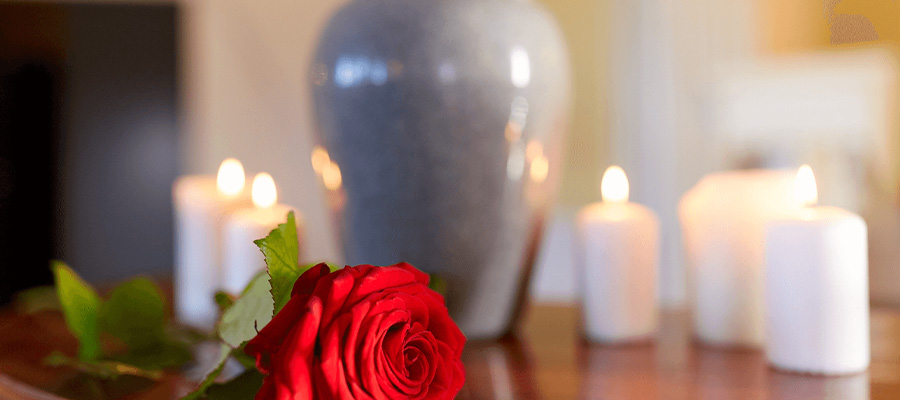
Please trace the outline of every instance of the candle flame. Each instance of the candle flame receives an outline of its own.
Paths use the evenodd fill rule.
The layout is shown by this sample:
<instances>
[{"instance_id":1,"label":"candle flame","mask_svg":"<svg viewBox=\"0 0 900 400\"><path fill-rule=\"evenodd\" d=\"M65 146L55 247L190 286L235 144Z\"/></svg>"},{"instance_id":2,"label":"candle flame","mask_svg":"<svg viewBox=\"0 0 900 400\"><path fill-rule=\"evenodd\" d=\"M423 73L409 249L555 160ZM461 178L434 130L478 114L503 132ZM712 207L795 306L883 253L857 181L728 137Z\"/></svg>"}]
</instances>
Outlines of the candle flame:
<instances>
[{"instance_id":1,"label":"candle flame","mask_svg":"<svg viewBox=\"0 0 900 400\"><path fill-rule=\"evenodd\" d=\"M606 170L601 181L601 195L604 202L627 202L629 198L629 185L627 177L623 169L617 165L613 165Z\"/></svg>"},{"instance_id":2,"label":"candle flame","mask_svg":"<svg viewBox=\"0 0 900 400\"><path fill-rule=\"evenodd\" d=\"M274 180L270 174L263 172L255 176L252 184L251 193L252 203L259 208L269 208L277 203L277 191Z\"/></svg>"},{"instance_id":3,"label":"candle flame","mask_svg":"<svg viewBox=\"0 0 900 400\"><path fill-rule=\"evenodd\" d=\"M221 164L218 170L217 177L217 188L219 192L226 196L231 197L238 195L244 189L245 183L245 173L242 165L240 161L234 158L226 158Z\"/></svg>"},{"instance_id":4,"label":"candle flame","mask_svg":"<svg viewBox=\"0 0 900 400\"><path fill-rule=\"evenodd\" d=\"M799 169L796 176L794 190L795 198L800 205L806 207L814 206L817 202L818 198L817 191L817 186L814 174L811 168L808 164L804 164Z\"/></svg>"}]
</instances>

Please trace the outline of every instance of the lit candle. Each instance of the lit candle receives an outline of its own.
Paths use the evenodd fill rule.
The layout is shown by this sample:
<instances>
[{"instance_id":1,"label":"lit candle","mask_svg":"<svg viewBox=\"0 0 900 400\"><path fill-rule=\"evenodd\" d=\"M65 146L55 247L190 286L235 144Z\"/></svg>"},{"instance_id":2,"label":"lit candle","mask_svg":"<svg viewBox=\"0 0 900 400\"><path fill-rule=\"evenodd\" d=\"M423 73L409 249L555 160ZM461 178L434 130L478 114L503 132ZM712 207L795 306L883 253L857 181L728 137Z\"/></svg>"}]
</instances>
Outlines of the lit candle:
<instances>
[{"instance_id":1,"label":"lit candle","mask_svg":"<svg viewBox=\"0 0 900 400\"><path fill-rule=\"evenodd\" d=\"M794 208L793 197L793 173L786 171L758 170L744 170L715 173L705 177L684 196L679 206L679 215L690 273L694 328L696 337L704 343L721 346L762 347L765 338L764 291L764 236L766 223Z\"/></svg>"},{"instance_id":2,"label":"lit candle","mask_svg":"<svg viewBox=\"0 0 900 400\"><path fill-rule=\"evenodd\" d=\"M811 169L804 165L797 173L795 185L797 200L803 207L793 215L771 222L766 232L766 297L768 334L767 355L769 362L777 368L815 374L846 374L866 370L870 361L867 240L867 228L862 218L848 211L834 207L813 207L817 201L816 183Z\"/></svg>"},{"instance_id":3,"label":"lit candle","mask_svg":"<svg viewBox=\"0 0 900 400\"><path fill-rule=\"evenodd\" d=\"M245 178L243 167L238 160L230 158L223 161L216 177L199 175L181 177L174 184L173 197L175 220L174 308L176 317L180 322L199 328L208 329L213 327L217 317L217 307L213 298L220 285L221 275L221 231L225 216L230 211L250 203L249 197L244 190Z\"/></svg>"},{"instance_id":4,"label":"lit candle","mask_svg":"<svg viewBox=\"0 0 900 400\"><path fill-rule=\"evenodd\" d=\"M601 182L602 201L585 207L579 214L577 219L580 242L578 246L580 261L583 272L583 320L586 338L607 342L631 341L649 338L655 334L658 316L656 296L658 259L659 225L657 217L650 209L629 201L629 185L624 171L619 166L612 166L605 172Z\"/></svg>"},{"instance_id":5,"label":"lit candle","mask_svg":"<svg viewBox=\"0 0 900 400\"><path fill-rule=\"evenodd\" d=\"M292 207L277 203L277 191L275 183L270 174L264 172L256 175L253 181L251 191L253 207L242 208L233 212L226 221L224 231L224 260L223 289L234 294L240 294L253 277L260 271L265 269L264 259L259 249L253 242L258 239L263 238L280 223L284 223L289 211L294 210L298 229L298 236L302 234L303 230L302 216Z\"/></svg>"}]
</instances>

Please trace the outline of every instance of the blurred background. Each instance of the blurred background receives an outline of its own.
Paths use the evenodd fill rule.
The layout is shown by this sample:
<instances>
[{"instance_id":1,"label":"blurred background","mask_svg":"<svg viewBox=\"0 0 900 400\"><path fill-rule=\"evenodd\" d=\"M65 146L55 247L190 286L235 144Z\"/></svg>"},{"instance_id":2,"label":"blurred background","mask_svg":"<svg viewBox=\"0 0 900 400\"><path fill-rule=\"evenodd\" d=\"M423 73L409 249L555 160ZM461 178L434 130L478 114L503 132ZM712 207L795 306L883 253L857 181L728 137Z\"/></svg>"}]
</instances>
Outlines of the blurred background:
<instances>
[{"instance_id":1,"label":"blurred background","mask_svg":"<svg viewBox=\"0 0 900 400\"><path fill-rule=\"evenodd\" d=\"M342 1L158 0L0 1L0 301L7 301L16 290L50 281L47 259L64 258L88 280L101 284L141 273L169 277L173 261L172 183L179 174L214 173L224 157L237 157L249 172L268 171L274 176L284 203L296 205L307 219L305 259L342 261L321 188L310 161L314 125L308 77L312 54L322 27ZM599 177L609 163L620 164L629 174L633 199L657 211L663 227L660 298L664 305L676 307L685 302L685 278L676 205L683 194L707 172L737 168L793 168L806 161L817 171L822 204L842 206L862 214L869 224L871 293L875 302L900 305L900 199L898 195L898 55L900 4L895 1L688 0L676 3L657 0L539 0L555 15L568 43L573 69L573 105L558 203L548 224L531 289L532 298L546 302L574 302L579 294L573 257L574 216L582 206L599 199Z\"/></svg>"}]
</instances>

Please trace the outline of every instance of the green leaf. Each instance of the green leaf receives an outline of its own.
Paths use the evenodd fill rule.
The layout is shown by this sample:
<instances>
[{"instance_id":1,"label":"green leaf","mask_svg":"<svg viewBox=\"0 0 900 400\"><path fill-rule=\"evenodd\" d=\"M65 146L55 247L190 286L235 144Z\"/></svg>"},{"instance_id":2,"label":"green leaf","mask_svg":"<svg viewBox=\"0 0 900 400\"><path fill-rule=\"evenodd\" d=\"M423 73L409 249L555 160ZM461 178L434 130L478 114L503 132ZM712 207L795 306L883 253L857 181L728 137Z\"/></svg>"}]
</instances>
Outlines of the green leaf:
<instances>
[{"instance_id":1,"label":"green leaf","mask_svg":"<svg viewBox=\"0 0 900 400\"><path fill-rule=\"evenodd\" d=\"M227 293L223 291L215 292L214 299L218 307L220 312L224 312L233 305L235 300L232 296Z\"/></svg>"},{"instance_id":2,"label":"green leaf","mask_svg":"<svg viewBox=\"0 0 900 400\"><path fill-rule=\"evenodd\" d=\"M252 370L256 370L256 361L255 357L249 355L244 351L246 344L236 349L232 354L233 358L241 364L245 369Z\"/></svg>"},{"instance_id":3,"label":"green leaf","mask_svg":"<svg viewBox=\"0 0 900 400\"><path fill-rule=\"evenodd\" d=\"M179 400L194 400L199 399L204 396L207 390L214 382L216 378L220 375L224 368L229 357L233 351L233 349L223 342L220 349L220 354L215 367L204 379L195 390L184 396Z\"/></svg>"},{"instance_id":4,"label":"green leaf","mask_svg":"<svg viewBox=\"0 0 900 400\"><path fill-rule=\"evenodd\" d=\"M57 294L56 288L48 285L35 287L18 292L15 296L15 308L17 313L26 314L31 314L43 311L61 311L61 306Z\"/></svg>"},{"instance_id":5,"label":"green leaf","mask_svg":"<svg viewBox=\"0 0 900 400\"><path fill-rule=\"evenodd\" d=\"M146 369L161 369L182 366L193 359L193 354L187 344L168 339L164 339L145 347L130 348L126 353L111 357L111 359Z\"/></svg>"},{"instance_id":6,"label":"green leaf","mask_svg":"<svg viewBox=\"0 0 900 400\"><path fill-rule=\"evenodd\" d=\"M99 319L102 330L121 340L132 350L150 349L157 351L164 341L165 337L165 318L164 311L165 305L161 291L153 282L146 278L137 278L119 285L111 292L108 299L100 306Z\"/></svg>"},{"instance_id":7,"label":"green leaf","mask_svg":"<svg viewBox=\"0 0 900 400\"><path fill-rule=\"evenodd\" d=\"M44 364L52 366L64 366L73 368L83 373L103 379L115 379L125 375L134 376L156 381L161 379L163 375L161 371L157 370L150 370L123 363L112 361L86 361L73 359L59 352L54 352L44 359Z\"/></svg>"},{"instance_id":8,"label":"green leaf","mask_svg":"<svg viewBox=\"0 0 900 400\"><path fill-rule=\"evenodd\" d=\"M254 398L262 386L264 377L261 373L255 369L249 369L233 379L224 383L218 383L211 385L207 391L207 398L210 400L244 400Z\"/></svg>"},{"instance_id":9,"label":"green leaf","mask_svg":"<svg viewBox=\"0 0 900 400\"><path fill-rule=\"evenodd\" d=\"M124 283L115 288L100 308L99 319L102 330L123 341L129 349L126 353L117 355L112 359L147 369L157 369L180 366L192 360L192 354L187 345L169 337L165 325L165 302L161 289L149 279L141 277Z\"/></svg>"},{"instance_id":10,"label":"green leaf","mask_svg":"<svg viewBox=\"0 0 900 400\"><path fill-rule=\"evenodd\" d=\"M96 360L101 354L101 347L99 338L98 319L98 312L101 302L95 290L65 264L56 260L52 265L56 283L57 294L68 328L79 341L78 356L80 360L87 361Z\"/></svg>"},{"instance_id":11,"label":"green leaf","mask_svg":"<svg viewBox=\"0 0 900 400\"><path fill-rule=\"evenodd\" d=\"M431 289L444 296L447 294L448 283L443 277L437 274L430 274L430 278L428 286Z\"/></svg>"},{"instance_id":12,"label":"green leaf","mask_svg":"<svg viewBox=\"0 0 900 400\"><path fill-rule=\"evenodd\" d=\"M191 345L192 346L204 342L218 340L217 332L211 332L188 326L183 325L169 321L166 328L166 334L170 339Z\"/></svg>"},{"instance_id":13,"label":"green leaf","mask_svg":"<svg viewBox=\"0 0 900 400\"><path fill-rule=\"evenodd\" d=\"M274 313L278 312L289 300L293 284L302 272L299 266L299 245L294 212L290 211L287 216L287 223L279 224L276 229L272 230L266 238L254 241L264 255L270 280L271 291L274 302Z\"/></svg>"},{"instance_id":14,"label":"green leaf","mask_svg":"<svg viewBox=\"0 0 900 400\"><path fill-rule=\"evenodd\" d=\"M242 343L255 337L258 331L264 327L272 319L274 306L269 279L265 273L259 273L250 283L243 293L223 315L218 327L219 337L232 348L239 348Z\"/></svg>"}]
</instances>

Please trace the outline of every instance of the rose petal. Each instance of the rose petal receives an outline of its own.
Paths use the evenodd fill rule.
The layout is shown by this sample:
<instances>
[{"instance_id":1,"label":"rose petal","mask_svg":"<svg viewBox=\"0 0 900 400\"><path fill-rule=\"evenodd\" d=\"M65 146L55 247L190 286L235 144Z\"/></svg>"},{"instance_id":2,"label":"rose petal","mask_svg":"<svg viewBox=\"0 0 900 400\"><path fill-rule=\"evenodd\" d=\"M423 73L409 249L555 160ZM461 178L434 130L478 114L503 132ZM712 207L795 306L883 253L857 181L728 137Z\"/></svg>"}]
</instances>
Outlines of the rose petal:
<instances>
[{"instance_id":1,"label":"rose petal","mask_svg":"<svg viewBox=\"0 0 900 400\"><path fill-rule=\"evenodd\" d=\"M298 294L312 294L317 282L322 278L326 276L330 273L330 269L327 264L321 263L312 267L303 273L294 283L291 293L292 297Z\"/></svg>"},{"instance_id":2,"label":"rose petal","mask_svg":"<svg viewBox=\"0 0 900 400\"><path fill-rule=\"evenodd\" d=\"M454 350L453 359L459 359L466 342L466 338L449 316L446 311L430 312L431 318L426 329L434 334L437 340L447 344L450 348Z\"/></svg>"},{"instance_id":3,"label":"rose petal","mask_svg":"<svg viewBox=\"0 0 900 400\"><path fill-rule=\"evenodd\" d=\"M291 298L287 304L282 309L254 338L249 341L245 347L245 353L252 356L256 359L257 368L264 374L268 374L271 366L271 359L270 355L276 353L283 342L299 319L301 315L307 307L308 295L299 295Z\"/></svg>"},{"instance_id":4,"label":"rose petal","mask_svg":"<svg viewBox=\"0 0 900 400\"><path fill-rule=\"evenodd\" d=\"M272 400L276 399L275 394L275 385L274 380L265 379L262 386L255 396L254 400Z\"/></svg>"},{"instance_id":5,"label":"rose petal","mask_svg":"<svg viewBox=\"0 0 900 400\"><path fill-rule=\"evenodd\" d=\"M449 317L443 297L426 287L428 276L405 262L388 267L356 266L329 273L326 265L320 264L303 274L294 285L291 302L247 345L247 352L255 357L261 371L269 373L258 396L274 400L291 400L313 398L322 400L341 399L452 399L460 390L464 381L464 368L459 358L466 339Z\"/></svg>"},{"instance_id":6,"label":"rose petal","mask_svg":"<svg viewBox=\"0 0 900 400\"><path fill-rule=\"evenodd\" d=\"M360 374L364 388L376 398L397 398L400 394L388 387L381 385L385 371L379 363L379 357L382 352L382 342L385 335L393 325L406 323L409 315L405 310L397 309L398 305L402 305L402 301L398 299L383 299L373 303L371 308L362 323L360 331L362 335L356 346L358 355Z\"/></svg>"},{"instance_id":7,"label":"rose petal","mask_svg":"<svg viewBox=\"0 0 900 400\"><path fill-rule=\"evenodd\" d=\"M278 367L273 368L270 375L265 379L274 379L277 387L277 395L279 399L288 398L311 399L314 392L311 368L317 340L317 334L322 312L322 303L317 297L311 297L308 303L307 308L295 325L277 353L272 356L272 363ZM284 385L288 388L291 397L282 397Z\"/></svg>"},{"instance_id":8,"label":"rose petal","mask_svg":"<svg viewBox=\"0 0 900 400\"><path fill-rule=\"evenodd\" d=\"M323 310L322 323L323 331L331 322L342 309L347 297L354 286L355 282L353 274L345 269L334 273L330 276L320 280L315 289L312 296L322 299L324 306Z\"/></svg>"},{"instance_id":9,"label":"rose petal","mask_svg":"<svg viewBox=\"0 0 900 400\"><path fill-rule=\"evenodd\" d=\"M403 323L402 325L398 324L391 328L386 334L382 344L382 350L390 364L390 369L394 372L402 375L406 372L405 368L406 364L403 355L405 339L409 330L409 323Z\"/></svg>"},{"instance_id":10,"label":"rose petal","mask_svg":"<svg viewBox=\"0 0 900 400\"><path fill-rule=\"evenodd\" d=\"M427 370L423 371L427 374L422 377L421 383L425 385L430 385L433 380L440 363L439 354L439 345L430 331L423 331L409 337L405 347L414 347L421 352L421 356L423 357L423 361L427 363Z\"/></svg>"},{"instance_id":11,"label":"rose petal","mask_svg":"<svg viewBox=\"0 0 900 400\"><path fill-rule=\"evenodd\" d=\"M319 361L315 368L321 375L320 380L326 382L328 385L321 385L319 393L328 393L328 398L353 399L351 390L347 384L347 380L342 358L342 340L348 327L352 322L352 315L348 314L344 314L330 325L325 333L320 335L320 343L321 353L319 357Z\"/></svg>"},{"instance_id":12,"label":"rose petal","mask_svg":"<svg viewBox=\"0 0 900 400\"><path fill-rule=\"evenodd\" d=\"M413 381L408 378L405 363L403 357L403 345L404 339L402 329L398 329L390 332L386 335L379 349L376 349L377 362L379 373L383 379L381 380L382 388L387 392L400 392L404 398L413 398L421 391L417 386L418 382ZM395 360L395 355L399 356L399 360ZM390 342L400 342L395 344Z\"/></svg>"},{"instance_id":13,"label":"rose petal","mask_svg":"<svg viewBox=\"0 0 900 400\"><path fill-rule=\"evenodd\" d=\"M444 343L438 341L438 350L441 361L441 366L438 370L432 383L427 399L453 399L463 386L465 373L464 366L459 358L454 358L455 351Z\"/></svg>"},{"instance_id":14,"label":"rose petal","mask_svg":"<svg viewBox=\"0 0 900 400\"><path fill-rule=\"evenodd\" d=\"M428 306L421 298L412 294L403 291L392 294L391 297L396 297L400 299L404 302L404 308L410 311L412 322L417 322L427 327L429 325L430 315L431 314Z\"/></svg>"},{"instance_id":15,"label":"rose petal","mask_svg":"<svg viewBox=\"0 0 900 400\"><path fill-rule=\"evenodd\" d=\"M377 373L374 363L375 362L374 351L375 345L380 339L377 331L378 327L385 316L384 314L377 314L365 321L361 330L362 336L360 337L361 343L358 343L355 347L358 353L358 362L361 381L365 390L371 395L377 399L388 398L379 385L376 377Z\"/></svg>"},{"instance_id":16,"label":"rose petal","mask_svg":"<svg viewBox=\"0 0 900 400\"><path fill-rule=\"evenodd\" d=\"M404 367L405 373L401 375L388 371L386 383L394 386L391 388L381 386L386 392L390 392L392 388L400 392L400 398L417 399L425 398L436 372L440 358L436 356L436 344L430 332L422 332L405 337L402 354L409 354L411 363L408 368ZM382 356L382 362L391 355L389 353ZM383 346L384 352L390 352L389 346ZM407 357L403 357L403 361L407 361Z\"/></svg>"},{"instance_id":17,"label":"rose petal","mask_svg":"<svg viewBox=\"0 0 900 400\"><path fill-rule=\"evenodd\" d=\"M456 358L459 358L466 341L465 337L461 331L449 315L442 296L430 289L426 289L410 293L421 299L428 306L429 310L430 319L426 329L434 333L437 340L445 342L452 348L457 350Z\"/></svg>"},{"instance_id":18,"label":"rose petal","mask_svg":"<svg viewBox=\"0 0 900 400\"><path fill-rule=\"evenodd\" d=\"M348 304L355 304L364 298L374 293L381 292L388 289L417 283L415 275L404 269L393 267L385 267L379 268L374 267L357 272L364 274L356 278L355 286L346 300Z\"/></svg>"},{"instance_id":19,"label":"rose petal","mask_svg":"<svg viewBox=\"0 0 900 400\"><path fill-rule=\"evenodd\" d=\"M366 385L372 384L377 386L391 399L407 398L409 397L396 386L396 382L391 380L392 368L389 362L385 358L384 349L384 339L388 332L396 325L405 323L408 319L408 314L403 310L394 310L386 313L384 317L380 320L376 330L378 338L370 349L369 347L364 348L371 358L370 364L373 368L370 380ZM384 301L381 303L388 303L394 301Z\"/></svg>"},{"instance_id":20,"label":"rose petal","mask_svg":"<svg viewBox=\"0 0 900 400\"><path fill-rule=\"evenodd\" d=\"M350 313L352 322L347 330L347 334L342 347L344 364L344 368L347 375L348 384L356 397L360 397L364 392L361 386L357 355L356 351L358 344L359 335L362 323L368 312L371 307L371 303L361 303L352 308Z\"/></svg>"},{"instance_id":21,"label":"rose petal","mask_svg":"<svg viewBox=\"0 0 900 400\"><path fill-rule=\"evenodd\" d=\"M426 273L405 262L401 262L393 265L392 267L400 268L405 270L411 273L415 276L417 282L427 287L430 280L430 276Z\"/></svg>"}]
</instances>

